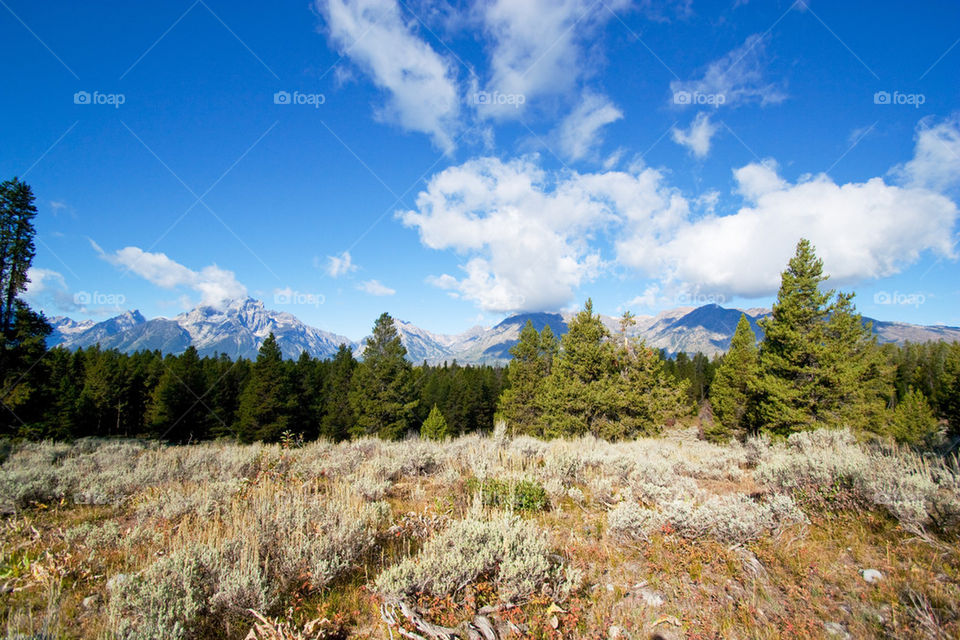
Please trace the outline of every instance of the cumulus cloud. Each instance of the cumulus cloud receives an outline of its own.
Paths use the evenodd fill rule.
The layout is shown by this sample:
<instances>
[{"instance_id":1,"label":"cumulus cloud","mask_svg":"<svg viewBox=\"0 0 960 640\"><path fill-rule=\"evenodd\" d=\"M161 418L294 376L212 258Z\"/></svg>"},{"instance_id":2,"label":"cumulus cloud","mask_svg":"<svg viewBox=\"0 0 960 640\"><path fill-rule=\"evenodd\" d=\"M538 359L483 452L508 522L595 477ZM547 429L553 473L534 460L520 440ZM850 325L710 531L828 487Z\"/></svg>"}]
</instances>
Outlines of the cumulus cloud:
<instances>
[{"instance_id":1,"label":"cumulus cloud","mask_svg":"<svg viewBox=\"0 0 960 640\"><path fill-rule=\"evenodd\" d=\"M417 209L400 213L403 224L418 229L422 243L433 249L453 249L466 258L460 279L450 274L435 276L430 282L476 304L485 311L500 312L556 308L569 300L578 286L596 275L602 266L599 254L587 245L587 234L609 217L608 207L602 202L593 200L574 174L558 182L540 168L533 157L504 162L494 158L480 158L445 170L432 178L416 200Z\"/></svg>"},{"instance_id":2,"label":"cumulus cloud","mask_svg":"<svg viewBox=\"0 0 960 640\"><path fill-rule=\"evenodd\" d=\"M655 280L660 289L651 288L631 303L643 304L659 291L697 291L699 296L752 297L775 294L782 271L801 236L811 239L836 285L893 275L917 261L924 251L955 260L953 244L958 213L956 204L939 192L918 186L889 184L880 177L840 185L825 174L804 177L794 182L782 178L774 160L748 164L732 171L742 206L723 215L717 213L718 195L714 191L692 200L670 185L661 171L637 165L626 171L550 173L541 168L535 156L509 161L482 157L436 174L416 199L416 209L398 213L405 226L416 228L425 247L454 251L461 256L460 273L432 275L429 282L490 312L554 310L570 302L578 289L613 263ZM921 134L912 166L927 152Z\"/></svg>"},{"instance_id":3,"label":"cumulus cloud","mask_svg":"<svg viewBox=\"0 0 960 640\"><path fill-rule=\"evenodd\" d=\"M146 252L137 247L129 246L110 254L100 251L102 258L113 265L120 266L142 277L153 284L165 289L188 288L200 294L202 304L220 307L230 300L246 296L247 290L245 286L236 280L235 275L232 271L222 269L215 265L206 266L199 271L195 271L173 260L163 253Z\"/></svg>"},{"instance_id":4,"label":"cumulus cloud","mask_svg":"<svg viewBox=\"0 0 960 640\"><path fill-rule=\"evenodd\" d=\"M671 129L671 136L676 143L686 147L698 158L703 158L708 155L712 138L720 127L711 122L708 112L699 112L687 131L676 127Z\"/></svg>"},{"instance_id":5,"label":"cumulus cloud","mask_svg":"<svg viewBox=\"0 0 960 640\"><path fill-rule=\"evenodd\" d=\"M352 258L349 251L344 251L339 256L327 256L328 263L326 271L331 277L336 278L342 275L345 275L353 271L357 270L358 267L352 262Z\"/></svg>"},{"instance_id":6,"label":"cumulus cloud","mask_svg":"<svg viewBox=\"0 0 960 640\"><path fill-rule=\"evenodd\" d=\"M397 291L381 283L377 279L373 279L360 283L357 288L362 291L375 296L393 296Z\"/></svg>"},{"instance_id":7,"label":"cumulus cloud","mask_svg":"<svg viewBox=\"0 0 960 640\"><path fill-rule=\"evenodd\" d=\"M687 283L714 294L753 296L769 295L777 290L780 275L800 236L811 239L824 261L825 271L839 284L892 275L916 261L926 249L954 259L951 239L958 212L955 203L933 191L888 185L879 177L860 183L835 184L825 173L793 184L783 180L770 165L752 164L734 171L734 177L747 203L735 213L723 216L687 217L656 231L643 224L633 224L632 231L617 243L618 260L649 275L658 275L667 281Z\"/></svg>"},{"instance_id":8,"label":"cumulus cloud","mask_svg":"<svg viewBox=\"0 0 960 640\"><path fill-rule=\"evenodd\" d=\"M907 186L933 189L939 191L948 191L960 185L960 111L938 123L930 119L924 119L918 126L915 138L916 150L914 158L908 162L895 168L892 173Z\"/></svg>"},{"instance_id":9,"label":"cumulus cloud","mask_svg":"<svg viewBox=\"0 0 960 640\"><path fill-rule=\"evenodd\" d=\"M350 59L382 89L388 93L387 104L377 113L383 120L395 122L405 129L428 134L436 146L448 154L454 150L454 141L461 98L458 91L455 66L417 35L412 25L414 21L405 19L396 0L317 0L316 7L326 22L330 38L340 54Z\"/></svg>"},{"instance_id":10,"label":"cumulus cloud","mask_svg":"<svg viewBox=\"0 0 960 640\"><path fill-rule=\"evenodd\" d=\"M579 106L562 121L556 133L559 149L564 156L571 160L578 160L592 153L601 141L600 130L605 126L622 118L623 114L609 99L601 95L588 92L584 96Z\"/></svg>"},{"instance_id":11,"label":"cumulus cloud","mask_svg":"<svg viewBox=\"0 0 960 640\"><path fill-rule=\"evenodd\" d=\"M702 77L685 81L675 80L670 83L671 102L678 106L733 106L753 102L765 105L781 103L787 97L779 83L769 82L765 79L766 51L769 37L755 34L748 37L744 44L707 65Z\"/></svg>"}]
</instances>

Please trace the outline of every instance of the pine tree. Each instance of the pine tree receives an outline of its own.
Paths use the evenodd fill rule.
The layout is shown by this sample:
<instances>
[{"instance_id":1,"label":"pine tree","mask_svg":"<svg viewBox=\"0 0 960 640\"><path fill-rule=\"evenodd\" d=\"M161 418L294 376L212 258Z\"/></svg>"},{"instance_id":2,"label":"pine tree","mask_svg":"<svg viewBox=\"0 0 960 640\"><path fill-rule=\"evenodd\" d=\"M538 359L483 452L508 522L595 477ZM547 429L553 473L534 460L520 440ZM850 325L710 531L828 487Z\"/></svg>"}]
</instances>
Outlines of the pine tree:
<instances>
[{"instance_id":1,"label":"pine tree","mask_svg":"<svg viewBox=\"0 0 960 640\"><path fill-rule=\"evenodd\" d=\"M583 310L568 324L568 331L561 340L561 350L550 374L544 382L536 403L541 408L540 432L547 437L576 436L588 433L608 439L633 437L639 433L654 433L668 417L676 415L682 405L682 391L669 382L662 369L662 362L657 352L640 343L628 342L618 347L598 315L592 313L592 301L588 299Z\"/></svg>"},{"instance_id":2,"label":"pine tree","mask_svg":"<svg viewBox=\"0 0 960 640\"><path fill-rule=\"evenodd\" d=\"M782 275L781 287L771 316L759 322L766 335L760 348L759 415L765 429L782 435L819 426L844 426L877 428L886 385L886 372L874 339L851 304L852 294L839 294L834 301L834 291L820 291L820 284L828 278L823 275L822 263L808 240L804 239L798 243L795 255Z\"/></svg>"},{"instance_id":3,"label":"pine tree","mask_svg":"<svg viewBox=\"0 0 960 640\"><path fill-rule=\"evenodd\" d=\"M324 369L319 361L310 356L307 351L302 351L297 361L292 366L292 375L295 398L295 408L292 428L300 436L308 440L315 440L319 435L323 409Z\"/></svg>"},{"instance_id":4,"label":"pine tree","mask_svg":"<svg viewBox=\"0 0 960 640\"><path fill-rule=\"evenodd\" d=\"M932 444L938 430L938 423L923 394L916 390L911 388L891 414L887 429L889 434L899 442L917 445L928 445Z\"/></svg>"},{"instance_id":5,"label":"pine tree","mask_svg":"<svg viewBox=\"0 0 960 640\"><path fill-rule=\"evenodd\" d=\"M0 331L6 337L14 323L17 310L15 302L20 293L24 292L29 281L27 274L35 253L34 239L35 231L33 223L37 210L34 204L35 199L30 186L16 178L0 183Z\"/></svg>"},{"instance_id":6,"label":"pine tree","mask_svg":"<svg viewBox=\"0 0 960 640\"><path fill-rule=\"evenodd\" d=\"M420 431L421 438L438 441L446 438L449 434L447 423L443 415L434 404L427 418L422 425Z\"/></svg>"},{"instance_id":7,"label":"pine tree","mask_svg":"<svg viewBox=\"0 0 960 640\"><path fill-rule=\"evenodd\" d=\"M501 394L498 411L513 434L522 433L533 433L538 417L536 398L557 350L557 342L548 326L539 334L533 325L529 319L521 331L518 343L508 350L513 357L508 368L509 387Z\"/></svg>"},{"instance_id":8,"label":"pine tree","mask_svg":"<svg viewBox=\"0 0 960 640\"><path fill-rule=\"evenodd\" d=\"M324 412L321 420L320 431L321 436L336 442L348 439L355 426L355 414L350 401L350 394L353 376L357 363L350 350L345 344L341 344L336 355L330 363L327 375L324 380L323 406Z\"/></svg>"},{"instance_id":9,"label":"pine tree","mask_svg":"<svg viewBox=\"0 0 960 640\"><path fill-rule=\"evenodd\" d=\"M235 430L240 440L246 443L255 441L276 442L290 427L290 419L293 408L293 400L288 375L283 363L281 351L272 332L260 347L256 360L251 369L250 376L240 396L237 421Z\"/></svg>"},{"instance_id":10,"label":"pine tree","mask_svg":"<svg viewBox=\"0 0 960 640\"><path fill-rule=\"evenodd\" d=\"M755 430L756 390L759 367L756 339L746 315L741 315L729 348L715 375L710 392L711 405L715 418L712 428L705 431L705 436L712 441L722 441L734 436L741 438L747 433Z\"/></svg>"},{"instance_id":11,"label":"pine tree","mask_svg":"<svg viewBox=\"0 0 960 640\"><path fill-rule=\"evenodd\" d=\"M17 178L0 183L0 383L2 410L0 421L0 433L30 435L43 430L43 414L46 407L43 398L42 389L46 383L43 366L36 366L46 351L45 338L52 331L42 313L35 313L18 296L25 291L29 280L27 275L35 253L33 220L37 212L31 187Z\"/></svg>"},{"instance_id":12,"label":"pine tree","mask_svg":"<svg viewBox=\"0 0 960 640\"><path fill-rule=\"evenodd\" d=\"M362 362L358 365L354 374L350 396L350 403L356 415L354 433L359 436L376 435L385 439L397 439L414 426L413 417L417 402L413 386L412 367L405 357L407 352L401 341L393 320L388 313L383 313L375 323L373 333L366 341Z\"/></svg>"},{"instance_id":13,"label":"pine tree","mask_svg":"<svg viewBox=\"0 0 960 640\"><path fill-rule=\"evenodd\" d=\"M853 293L839 293L830 307L830 313L824 329L826 352L823 366L824 374L822 378L825 388L818 413L818 420L828 425L855 428L881 433L886 406L894 398L893 379L893 367L887 363L872 331L872 325L864 323L861 315L856 312L852 302Z\"/></svg>"},{"instance_id":14,"label":"pine tree","mask_svg":"<svg viewBox=\"0 0 960 640\"><path fill-rule=\"evenodd\" d=\"M210 414L207 382L197 350L191 344L181 356L169 356L164 360L165 368L153 392L147 416L150 430L156 437L173 442L184 442L205 439L208 434L212 417Z\"/></svg>"},{"instance_id":15,"label":"pine tree","mask_svg":"<svg viewBox=\"0 0 960 640\"><path fill-rule=\"evenodd\" d=\"M943 373L941 384L942 392L942 398L940 402L940 415L948 420L949 435L960 436L960 343L954 342L950 347Z\"/></svg>"}]
</instances>

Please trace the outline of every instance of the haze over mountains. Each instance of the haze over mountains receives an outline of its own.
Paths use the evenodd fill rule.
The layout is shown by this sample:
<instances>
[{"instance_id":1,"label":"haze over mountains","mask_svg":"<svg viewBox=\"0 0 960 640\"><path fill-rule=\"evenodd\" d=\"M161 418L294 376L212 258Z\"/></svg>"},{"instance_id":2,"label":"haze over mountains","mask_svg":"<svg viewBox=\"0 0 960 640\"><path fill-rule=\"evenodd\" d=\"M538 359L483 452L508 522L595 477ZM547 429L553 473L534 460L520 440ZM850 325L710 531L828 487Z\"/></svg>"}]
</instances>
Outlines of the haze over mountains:
<instances>
[{"instance_id":1,"label":"haze over mountains","mask_svg":"<svg viewBox=\"0 0 960 640\"><path fill-rule=\"evenodd\" d=\"M222 309L203 305L171 318L146 319L137 311L129 311L99 323L90 320L78 322L63 316L51 320L54 330L47 343L74 349L100 344L102 348L129 352L158 349L163 352L179 354L192 344L203 356L224 353L231 357L255 358L259 347L270 332L274 333L286 358L297 358L304 350L314 357L325 358L334 356L340 344L347 344L358 357L362 355L363 343L307 325L290 313L267 309L262 301L248 298L234 301ZM529 319L538 331L548 324L557 335L565 334L570 314L546 313L529 313L512 316L489 328L477 326L457 335L438 334L402 320L395 321L410 361L436 363L455 360L461 363L486 363L505 362L510 359L509 349L517 342L520 331ZM650 316L638 316L628 333L670 353L699 351L711 356L727 349L741 313L746 313L758 338L763 335L756 322L768 312L763 309L737 310L712 304L699 307L681 307ZM881 342L894 342L938 340L960 341L960 327L924 326L873 320L874 328ZM612 332L619 332L619 319L607 316L601 316Z\"/></svg>"}]
</instances>

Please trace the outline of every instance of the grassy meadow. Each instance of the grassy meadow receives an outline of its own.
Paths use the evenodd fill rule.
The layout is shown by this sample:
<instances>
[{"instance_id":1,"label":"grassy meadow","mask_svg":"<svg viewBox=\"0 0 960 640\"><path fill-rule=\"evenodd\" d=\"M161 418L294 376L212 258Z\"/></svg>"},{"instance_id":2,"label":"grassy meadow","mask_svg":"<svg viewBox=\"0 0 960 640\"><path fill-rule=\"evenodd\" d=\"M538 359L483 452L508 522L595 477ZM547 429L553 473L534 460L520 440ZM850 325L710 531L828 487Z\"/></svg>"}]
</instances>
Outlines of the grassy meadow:
<instances>
[{"instance_id":1,"label":"grassy meadow","mask_svg":"<svg viewBox=\"0 0 960 640\"><path fill-rule=\"evenodd\" d=\"M237 445L223 442L174 447L138 441L79 440L73 444L26 443L5 447L0 475L0 565L1 631L8 638L188 639L439 638L960 638L960 482L955 459L924 457L882 442L859 442L847 431L808 431L774 443L762 438L720 446L695 439L695 430L677 428L661 437L614 443L590 438L546 441L505 435L502 426L490 436L472 435L442 442L361 440L337 444Z\"/></svg>"}]
</instances>

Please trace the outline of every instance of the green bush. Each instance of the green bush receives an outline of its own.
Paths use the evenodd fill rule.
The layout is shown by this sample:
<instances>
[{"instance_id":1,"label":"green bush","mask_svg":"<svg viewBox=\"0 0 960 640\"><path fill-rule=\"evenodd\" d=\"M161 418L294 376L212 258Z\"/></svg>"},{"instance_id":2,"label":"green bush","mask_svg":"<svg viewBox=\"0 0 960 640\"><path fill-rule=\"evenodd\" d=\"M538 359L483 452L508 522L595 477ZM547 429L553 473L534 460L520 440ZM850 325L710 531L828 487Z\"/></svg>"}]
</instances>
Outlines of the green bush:
<instances>
[{"instance_id":1,"label":"green bush","mask_svg":"<svg viewBox=\"0 0 960 640\"><path fill-rule=\"evenodd\" d=\"M488 478L481 480L472 477L466 484L468 491L480 493L482 504L514 511L532 512L546 509L549 505L547 494L543 486L535 482L528 480L513 481Z\"/></svg>"}]
</instances>

